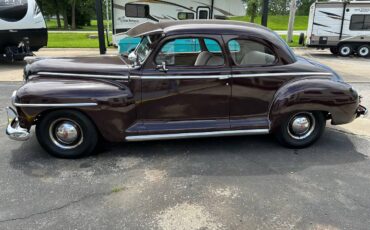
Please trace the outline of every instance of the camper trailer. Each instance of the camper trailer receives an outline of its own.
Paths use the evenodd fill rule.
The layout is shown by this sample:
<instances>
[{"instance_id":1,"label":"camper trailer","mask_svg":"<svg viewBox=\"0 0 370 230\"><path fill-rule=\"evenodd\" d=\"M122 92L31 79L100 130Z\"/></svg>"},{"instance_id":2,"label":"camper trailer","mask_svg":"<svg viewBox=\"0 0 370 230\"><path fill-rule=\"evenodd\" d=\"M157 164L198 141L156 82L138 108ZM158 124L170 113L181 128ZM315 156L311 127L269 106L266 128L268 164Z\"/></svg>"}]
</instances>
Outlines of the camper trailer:
<instances>
[{"instance_id":1,"label":"camper trailer","mask_svg":"<svg viewBox=\"0 0 370 230\"><path fill-rule=\"evenodd\" d=\"M352 2L317 2L312 5L310 9L306 44L310 47L314 47L324 49L328 47L333 54L338 54L342 56L348 56L352 54L356 54L362 57L368 57L370 54L370 1L354 1Z\"/></svg>"},{"instance_id":2,"label":"camper trailer","mask_svg":"<svg viewBox=\"0 0 370 230\"><path fill-rule=\"evenodd\" d=\"M35 0L0 0L0 59L7 59L12 61L17 60L22 60L26 56L34 55L31 52L36 51L47 44L47 31L45 22L42 14Z\"/></svg>"},{"instance_id":3,"label":"camper trailer","mask_svg":"<svg viewBox=\"0 0 370 230\"><path fill-rule=\"evenodd\" d=\"M164 1L160 0L112 0L113 20L113 43L119 47L120 53L126 52L132 50L139 43L139 39L129 39L121 40L127 36L123 33L140 24L147 22L157 22L165 20L184 20L207 19L225 19L232 16L244 16L246 13L242 0L185 0L168 0Z\"/></svg>"}]
</instances>

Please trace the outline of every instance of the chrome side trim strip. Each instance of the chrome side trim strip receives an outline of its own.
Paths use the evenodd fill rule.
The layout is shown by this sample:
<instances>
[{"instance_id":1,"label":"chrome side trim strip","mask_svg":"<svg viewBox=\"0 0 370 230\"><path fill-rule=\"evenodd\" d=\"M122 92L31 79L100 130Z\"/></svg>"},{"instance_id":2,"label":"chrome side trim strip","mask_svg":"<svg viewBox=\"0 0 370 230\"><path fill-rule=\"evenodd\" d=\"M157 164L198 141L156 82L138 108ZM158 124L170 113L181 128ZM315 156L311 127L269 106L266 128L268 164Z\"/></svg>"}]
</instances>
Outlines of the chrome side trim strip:
<instances>
[{"instance_id":1,"label":"chrome side trim strip","mask_svg":"<svg viewBox=\"0 0 370 230\"><path fill-rule=\"evenodd\" d=\"M287 73L268 73L250 74L242 74L232 75L233 78L242 78L259 77L264 77L283 76L331 76L332 74L333 73L325 72L291 72Z\"/></svg>"},{"instance_id":2,"label":"chrome side trim strip","mask_svg":"<svg viewBox=\"0 0 370 230\"><path fill-rule=\"evenodd\" d=\"M27 104L17 103L13 103L14 106L19 107L89 107L96 106L99 104L95 103L69 103L51 104L46 103L44 104Z\"/></svg>"},{"instance_id":3,"label":"chrome side trim strip","mask_svg":"<svg viewBox=\"0 0 370 230\"><path fill-rule=\"evenodd\" d=\"M125 139L130 142L140 141L157 140L163 140L180 139L193 138L212 137L229 136L250 135L256 135L267 134L269 133L269 129L252 129L250 130L232 130L224 131L202 132L183 133L167 134L159 134L147 135L127 136Z\"/></svg>"},{"instance_id":4,"label":"chrome side trim strip","mask_svg":"<svg viewBox=\"0 0 370 230\"><path fill-rule=\"evenodd\" d=\"M116 79L121 79L128 80L129 78L133 79L156 80L178 80L183 79L181 80L190 79L216 79L225 80L231 78L241 78L262 77L285 76L329 76L333 73L323 72L301 72L279 73L268 73L248 74L226 75L193 75L185 76L187 75L167 76L126 76L109 75L89 74L70 73L48 72L38 72L37 75L52 76L61 76L72 77L93 78Z\"/></svg>"},{"instance_id":5,"label":"chrome side trim strip","mask_svg":"<svg viewBox=\"0 0 370 230\"><path fill-rule=\"evenodd\" d=\"M176 80L183 79L181 80L190 79L227 79L231 78L231 75L188 75L190 76L183 75L179 75L177 76L141 76L141 79L150 80L155 80L159 79L168 80Z\"/></svg>"},{"instance_id":6,"label":"chrome side trim strip","mask_svg":"<svg viewBox=\"0 0 370 230\"><path fill-rule=\"evenodd\" d=\"M36 73L39 75L50 76L59 76L74 77L91 78L96 78L113 79L123 79L127 80L130 78L127 76L107 75L91 74L86 74L72 73L68 73L50 72L40 72Z\"/></svg>"},{"instance_id":7,"label":"chrome side trim strip","mask_svg":"<svg viewBox=\"0 0 370 230\"><path fill-rule=\"evenodd\" d=\"M193 75L185 76L187 75L169 76L156 76L152 75L146 76L131 76L132 79L156 80L158 79L165 80L176 80L183 79L181 80L190 79L218 79L223 80L231 78L247 78L260 77L293 76L331 76L332 74L333 73L325 72L291 72L287 73L269 73L247 74L225 75Z\"/></svg>"}]
</instances>

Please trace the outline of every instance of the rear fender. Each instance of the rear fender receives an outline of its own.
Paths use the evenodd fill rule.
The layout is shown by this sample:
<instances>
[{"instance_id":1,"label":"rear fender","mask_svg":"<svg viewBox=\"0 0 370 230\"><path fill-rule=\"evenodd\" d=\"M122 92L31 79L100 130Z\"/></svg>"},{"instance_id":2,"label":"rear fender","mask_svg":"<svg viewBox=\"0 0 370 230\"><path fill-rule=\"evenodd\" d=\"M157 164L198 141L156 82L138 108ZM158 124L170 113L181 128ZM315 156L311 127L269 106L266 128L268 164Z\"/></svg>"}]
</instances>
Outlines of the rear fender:
<instances>
[{"instance_id":1,"label":"rear fender","mask_svg":"<svg viewBox=\"0 0 370 230\"><path fill-rule=\"evenodd\" d=\"M292 113L302 111L320 111L330 113L332 120L332 124L342 124L350 122L355 118L355 112L358 105L358 94L351 86L343 82L335 81L328 79L314 79L310 78L308 79L302 79L290 82L285 85L278 90L274 97L274 99L269 111L270 129L273 130L277 128L286 117Z\"/></svg>"}]
</instances>

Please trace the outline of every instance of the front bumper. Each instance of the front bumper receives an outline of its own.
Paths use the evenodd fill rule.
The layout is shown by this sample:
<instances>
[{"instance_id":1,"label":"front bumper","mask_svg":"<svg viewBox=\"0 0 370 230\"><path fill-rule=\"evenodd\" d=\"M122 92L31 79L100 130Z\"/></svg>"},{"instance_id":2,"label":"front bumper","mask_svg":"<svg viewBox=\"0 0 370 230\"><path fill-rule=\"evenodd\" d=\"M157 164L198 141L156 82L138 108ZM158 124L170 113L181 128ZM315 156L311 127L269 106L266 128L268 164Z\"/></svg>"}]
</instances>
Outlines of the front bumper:
<instances>
[{"instance_id":1,"label":"front bumper","mask_svg":"<svg viewBox=\"0 0 370 230\"><path fill-rule=\"evenodd\" d=\"M30 131L19 126L18 114L17 113L13 108L9 107L6 108L8 119L8 125L6 131L6 133L10 139L16 140L19 141L25 141L29 139L30 135Z\"/></svg>"},{"instance_id":2,"label":"front bumper","mask_svg":"<svg viewBox=\"0 0 370 230\"><path fill-rule=\"evenodd\" d=\"M368 116L368 109L365 107L361 105L359 105L356 111L356 117L361 117L359 116L366 117Z\"/></svg>"}]
</instances>

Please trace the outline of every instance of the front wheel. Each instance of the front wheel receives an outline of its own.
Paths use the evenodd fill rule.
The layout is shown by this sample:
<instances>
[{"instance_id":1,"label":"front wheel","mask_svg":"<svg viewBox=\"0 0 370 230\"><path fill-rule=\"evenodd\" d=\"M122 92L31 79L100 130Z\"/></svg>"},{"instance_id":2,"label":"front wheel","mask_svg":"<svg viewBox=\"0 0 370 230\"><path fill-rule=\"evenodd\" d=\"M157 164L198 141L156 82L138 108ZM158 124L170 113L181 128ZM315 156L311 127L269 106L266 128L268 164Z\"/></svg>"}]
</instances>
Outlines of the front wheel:
<instances>
[{"instance_id":1,"label":"front wheel","mask_svg":"<svg viewBox=\"0 0 370 230\"><path fill-rule=\"evenodd\" d=\"M340 46L338 51L340 56L345 57L350 56L353 52L353 47L350 45L348 44L344 44Z\"/></svg>"},{"instance_id":2,"label":"front wheel","mask_svg":"<svg viewBox=\"0 0 370 230\"><path fill-rule=\"evenodd\" d=\"M95 126L90 120L90 119L80 112L72 110L58 110L49 113L44 116L36 126L36 136L41 146L52 155L61 158L77 158L90 155L95 149L98 139L98 135Z\"/></svg>"},{"instance_id":3,"label":"front wheel","mask_svg":"<svg viewBox=\"0 0 370 230\"><path fill-rule=\"evenodd\" d=\"M312 144L319 139L323 132L326 124L326 120L322 112L298 112L292 114L285 119L280 126L276 133L276 136L279 142L288 147L295 148L301 148L306 147Z\"/></svg>"}]
</instances>

